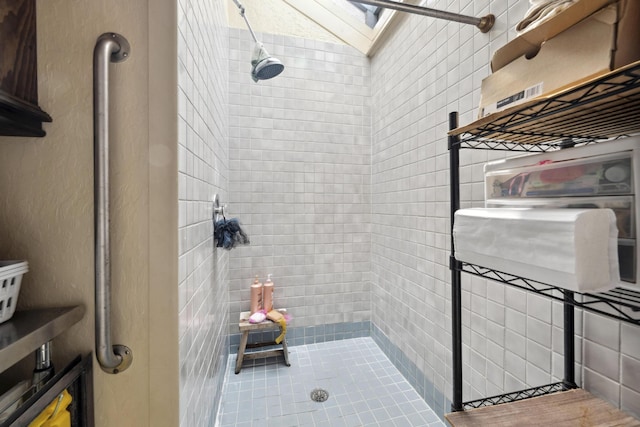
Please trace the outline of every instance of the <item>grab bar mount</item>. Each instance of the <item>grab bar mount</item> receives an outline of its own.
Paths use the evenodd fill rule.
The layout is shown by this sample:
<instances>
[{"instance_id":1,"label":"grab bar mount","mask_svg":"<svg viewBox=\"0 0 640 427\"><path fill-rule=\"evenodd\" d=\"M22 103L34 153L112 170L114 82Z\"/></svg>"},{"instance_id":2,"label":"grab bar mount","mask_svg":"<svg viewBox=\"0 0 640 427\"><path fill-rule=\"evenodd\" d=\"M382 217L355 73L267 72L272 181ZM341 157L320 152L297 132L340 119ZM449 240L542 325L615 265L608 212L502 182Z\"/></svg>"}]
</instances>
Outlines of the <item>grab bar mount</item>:
<instances>
[{"instance_id":1,"label":"grab bar mount","mask_svg":"<svg viewBox=\"0 0 640 427\"><path fill-rule=\"evenodd\" d=\"M117 63L125 61L129 56L131 48L127 39L121 35L116 33L104 33L99 37L97 41L96 46L110 42L116 43L115 44L116 49L111 48L110 57L110 62Z\"/></svg>"}]
</instances>

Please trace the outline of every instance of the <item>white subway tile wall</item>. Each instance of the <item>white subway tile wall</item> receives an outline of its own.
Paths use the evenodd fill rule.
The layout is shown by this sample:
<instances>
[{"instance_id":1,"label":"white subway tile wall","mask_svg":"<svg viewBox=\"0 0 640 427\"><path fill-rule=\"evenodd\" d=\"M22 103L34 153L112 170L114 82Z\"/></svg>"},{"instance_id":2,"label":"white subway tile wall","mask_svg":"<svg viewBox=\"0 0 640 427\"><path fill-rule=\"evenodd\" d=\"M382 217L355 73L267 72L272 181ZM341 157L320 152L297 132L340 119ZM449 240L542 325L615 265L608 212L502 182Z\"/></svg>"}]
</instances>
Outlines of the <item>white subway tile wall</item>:
<instances>
[{"instance_id":1,"label":"white subway tile wall","mask_svg":"<svg viewBox=\"0 0 640 427\"><path fill-rule=\"evenodd\" d=\"M249 288L256 274L262 282L271 273L275 284L274 303L277 307L286 308L293 317L291 328L358 323L370 320L370 272L371 204L370 82L368 58L349 46L270 34L256 34L269 53L281 60L285 66L283 73L272 79L254 83L250 76L250 60L254 44L247 30L230 28L229 80L230 164L229 216L238 218L251 241L250 245L233 249L230 256L230 314L228 328L229 334L237 334L239 312L249 310ZM305 336L304 343L313 343L313 336Z\"/></svg>"},{"instance_id":2,"label":"white subway tile wall","mask_svg":"<svg viewBox=\"0 0 640 427\"><path fill-rule=\"evenodd\" d=\"M372 287L372 322L447 398L451 399L450 273L448 267L450 244L448 152L447 148L448 112L459 111L461 125L473 121L477 113L482 79L488 75L491 54L515 36L514 27L529 7L528 0L429 1L428 7L475 16L496 14L496 26L486 35L473 27L414 15L404 15L401 24L371 60L372 120L372 247L371 251ZM464 401L561 380L563 373L562 305L519 290L463 275L463 345ZM576 360L581 363L584 352L585 366L577 365L576 380L591 391L640 417L638 368L640 361L640 329L576 310ZM504 153L479 150L461 150L461 207L483 206L484 197L482 164L489 160L504 157ZM437 413L449 410L449 402L443 402Z\"/></svg>"},{"instance_id":3,"label":"white subway tile wall","mask_svg":"<svg viewBox=\"0 0 640 427\"><path fill-rule=\"evenodd\" d=\"M179 134L178 139L179 161L179 288L180 356L180 426L207 426L214 422L220 400L225 367L228 356L228 336L226 328L229 307L228 288L228 252L214 248L212 236L212 197L217 192L223 203L227 201L229 184L228 137L228 31L223 0L178 0L178 90Z\"/></svg>"}]
</instances>

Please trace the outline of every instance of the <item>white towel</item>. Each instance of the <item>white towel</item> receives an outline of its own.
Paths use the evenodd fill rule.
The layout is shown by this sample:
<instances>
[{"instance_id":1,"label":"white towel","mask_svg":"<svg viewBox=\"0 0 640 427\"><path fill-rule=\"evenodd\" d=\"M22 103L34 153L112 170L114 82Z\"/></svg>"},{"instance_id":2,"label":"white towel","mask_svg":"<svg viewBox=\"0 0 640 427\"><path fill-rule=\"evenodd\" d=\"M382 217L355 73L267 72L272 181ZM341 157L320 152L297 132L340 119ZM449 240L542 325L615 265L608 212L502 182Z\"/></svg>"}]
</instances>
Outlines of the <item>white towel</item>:
<instances>
[{"instance_id":1,"label":"white towel","mask_svg":"<svg viewBox=\"0 0 640 427\"><path fill-rule=\"evenodd\" d=\"M529 209L507 208L472 208L458 210L455 214L453 234L454 239L455 255L458 260L490 268L517 276L524 277L562 288L583 292L607 290L619 285L619 277L616 217L611 209L555 209L537 208Z\"/></svg>"},{"instance_id":2,"label":"white towel","mask_svg":"<svg viewBox=\"0 0 640 427\"><path fill-rule=\"evenodd\" d=\"M519 22L516 27L516 32L521 33L525 32L537 26L558 14L578 0L530 0L531 6L522 21Z\"/></svg>"}]
</instances>

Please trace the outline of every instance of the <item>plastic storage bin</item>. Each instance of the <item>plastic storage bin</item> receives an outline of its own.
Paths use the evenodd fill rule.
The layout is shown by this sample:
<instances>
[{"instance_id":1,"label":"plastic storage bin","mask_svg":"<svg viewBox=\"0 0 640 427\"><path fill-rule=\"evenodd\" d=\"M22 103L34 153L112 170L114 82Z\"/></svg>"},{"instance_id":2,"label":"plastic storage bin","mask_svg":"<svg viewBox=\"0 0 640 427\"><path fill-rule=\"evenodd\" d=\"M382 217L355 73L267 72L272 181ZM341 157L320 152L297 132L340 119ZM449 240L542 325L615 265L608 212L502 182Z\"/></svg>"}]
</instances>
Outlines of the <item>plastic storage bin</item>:
<instances>
[{"instance_id":1,"label":"plastic storage bin","mask_svg":"<svg viewBox=\"0 0 640 427\"><path fill-rule=\"evenodd\" d=\"M28 272L28 265L27 261L0 261L0 324L10 319L14 313L18 297L23 274Z\"/></svg>"},{"instance_id":2,"label":"plastic storage bin","mask_svg":"<svg viewBox=\"0 0 640 427\"><path fill-rule=\"evenodd\" d=\"M565 197L588 196L622 195L633 194L632 160L630 151L608 155L560 161L545 161L539 164L525 167L502 170L486 171L485 189L486 199L507 198Z\"/></svg>"}]
</instances>

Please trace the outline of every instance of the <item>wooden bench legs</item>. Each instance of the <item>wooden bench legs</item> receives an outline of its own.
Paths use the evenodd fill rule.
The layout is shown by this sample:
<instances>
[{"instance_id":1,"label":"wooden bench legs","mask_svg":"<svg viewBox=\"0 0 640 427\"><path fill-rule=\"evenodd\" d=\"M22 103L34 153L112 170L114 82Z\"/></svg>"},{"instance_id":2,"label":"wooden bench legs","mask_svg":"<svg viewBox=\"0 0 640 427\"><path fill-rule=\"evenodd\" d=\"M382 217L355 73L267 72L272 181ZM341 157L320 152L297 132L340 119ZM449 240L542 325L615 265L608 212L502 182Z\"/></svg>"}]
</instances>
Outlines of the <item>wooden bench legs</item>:
<instances>
[{"instance_id":1,"label":"wooden bench legs","mask_svg":"<svg viewBox=\"0 0 640 427\"><path fill-rule=\"evenodd\" d=\"M242 332L240 344L238 351L235 369L235 374L238 374L241 370L243 361L251 359L282 355L286 366L290 366L288 350L286 340L286 336L281 343L282 348L278 349L254 352L244 354L247 348L255 348L279 345L274 342L266 342L247 345L250 330L246 330Z\"/></svg>"}]
</instances>

